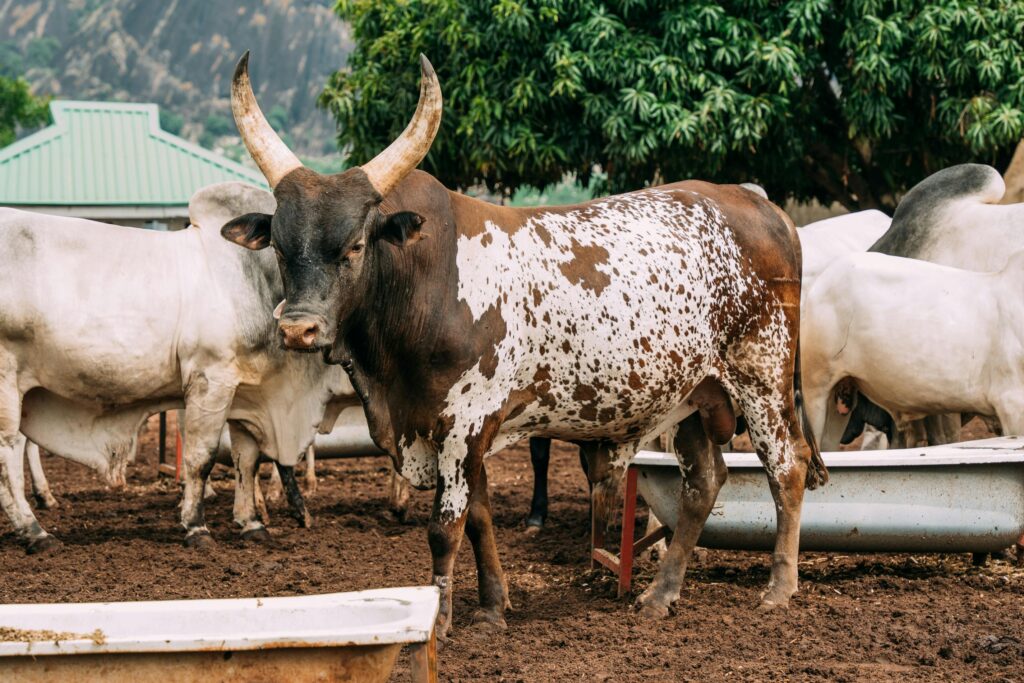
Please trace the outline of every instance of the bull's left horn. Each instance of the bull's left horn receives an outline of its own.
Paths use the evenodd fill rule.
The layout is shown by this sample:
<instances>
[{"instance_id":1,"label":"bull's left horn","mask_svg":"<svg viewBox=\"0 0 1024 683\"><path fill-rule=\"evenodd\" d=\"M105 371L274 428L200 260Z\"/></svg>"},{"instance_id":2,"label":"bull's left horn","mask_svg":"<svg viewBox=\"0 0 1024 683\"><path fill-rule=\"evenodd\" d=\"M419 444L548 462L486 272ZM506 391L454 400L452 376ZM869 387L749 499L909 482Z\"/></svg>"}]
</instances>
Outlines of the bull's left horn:
<instances>
[{"instance_id":1,"label":"bull's left horn","mask_svg":"<svg viewBox=\"0 0 1024 683\"><path fill-rule=\"evenodd\" d=\"M411 120L401 135L382 152L361 167L378 193L382 196L386 195L410 172L418 166L429 150L440 125L442 110L442 94L436 74L428 59L421 53L421 86L418 106Z\"/></svg>"},{"instance_id":2,"label":"bull's left horn","mask_svg":"<svg viewBox=\"0 0 1024 683\"><path fill-rule=\"evenodd\" d=\"M233 116L242 139L252 157L272 188L276 187L282 178L293 170L302 166L300 160L296 157L275 132L265 118L255 98L248 73L249 52L247 50L237 64L231 87L231 101Z\"/></svg>"}]
</instances>

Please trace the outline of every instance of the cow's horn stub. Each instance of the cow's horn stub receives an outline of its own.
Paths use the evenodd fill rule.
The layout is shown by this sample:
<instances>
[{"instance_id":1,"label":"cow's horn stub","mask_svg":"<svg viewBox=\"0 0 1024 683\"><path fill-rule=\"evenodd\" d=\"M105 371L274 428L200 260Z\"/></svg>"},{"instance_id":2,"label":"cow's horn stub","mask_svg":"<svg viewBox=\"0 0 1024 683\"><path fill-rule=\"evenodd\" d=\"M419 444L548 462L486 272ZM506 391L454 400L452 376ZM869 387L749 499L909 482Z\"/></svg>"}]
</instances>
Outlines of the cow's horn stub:
<instances>
[{"instance_id":1,"label":"cow's horn stub","mask_svg":"<svg viewBox=\"0 0 1024 683\"><path fill-rule=\"evenodd\" d=\"M435 72L428 59L421 53L421 86L418 106L411 120L401 135L383 151L361 167L376 190L381 196L385 196L410 172L418 166L429 150L440 125L443 105L441 89Z\"/></svg>"},{"instance_id":2,"label":"cow's horn stub","mask_svg":"<svg viewBox=\"0 0 1024 683\"><path fill-rule=\"evenodd\" d=\"M252 157L272 188L276 187L282 178L293 170L302 166L301 162L284 143L272 128L261 111L253 92L248 72L249 51L246 51L237 64L233 78L231 90L231 101L233 116L242 139Z\"/></svg>"}]
</instances>

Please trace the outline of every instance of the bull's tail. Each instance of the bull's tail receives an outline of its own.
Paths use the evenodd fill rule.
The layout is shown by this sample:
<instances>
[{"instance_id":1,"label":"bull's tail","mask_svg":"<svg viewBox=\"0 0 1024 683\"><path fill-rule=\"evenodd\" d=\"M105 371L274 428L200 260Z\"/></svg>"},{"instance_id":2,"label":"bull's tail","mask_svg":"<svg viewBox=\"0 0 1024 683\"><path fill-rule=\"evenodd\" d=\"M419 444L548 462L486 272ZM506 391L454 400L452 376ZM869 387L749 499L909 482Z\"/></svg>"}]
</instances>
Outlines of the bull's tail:
<instances>
[{"instance_id":1,"label":"bull's tail","mask_svg":"<svg viewBox=\"0 0 1024 683\"><path fill-rule=\"evenodd\" d=\"M795 363L794 382L794 399L795 407L800 416L801 424L801 429L804 439L811 451L811 456L805 482L805 488L811 491L828 482L829 474L820 452L818 444L803 406L801 378L800 348L798 339Z\"/></svg>"}]
</instances>

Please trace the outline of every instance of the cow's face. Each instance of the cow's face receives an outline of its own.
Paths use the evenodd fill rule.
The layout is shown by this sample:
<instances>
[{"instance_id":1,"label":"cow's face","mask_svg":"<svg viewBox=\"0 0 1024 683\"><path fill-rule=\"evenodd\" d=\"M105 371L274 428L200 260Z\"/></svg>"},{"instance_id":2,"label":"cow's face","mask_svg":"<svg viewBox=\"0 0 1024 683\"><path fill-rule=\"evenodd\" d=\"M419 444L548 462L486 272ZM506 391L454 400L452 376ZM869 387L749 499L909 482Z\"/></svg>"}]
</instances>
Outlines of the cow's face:
<instances>
[{"instance_id":1,"label":"cow's face","mask_svg":"<svg viewBox=\"0 0 1024 683\"><path fill-rule=\"evenodd\" d=\"M313 351L333 346L339 325L366 299L374 245L383 239L401 245L410 241L410 235L417 234L423 218L406 212L384 215L379 208L383 197L424 158L440 123L441 101L436 75L425 58L421 58L422 76L420 103L406 131L383 152L367 164L336 175L323 176L304 167L269 126L256 103L247 74L247 53L238 64L232 88L232 105L236 122L249 151L273 188L277 206L276 214L250 214L233 219L221 229L223 237L251 249L274 248L281 271L286 299L280 311L279 328L283 344L290 349Z\"/></svg>"},{"instance_id":2,"label":"cow's face","mask_svg":"<svg viewBox=\"0 0 1024 683\"><path fill-rule=\"evenodd\" d=\"M423 220L419 215L407 212L384 214L379 208L381 198L361 169L353 169L337 175L324 176L300 167L285 176L274 190L278 208L275 214L246 214L227 223L221 231L225 238L253 250L273 246L283 279L285 302L279 313L279 329L283 345L294 350L318 350L332 346L339 325L364 301L369 286L363 271L371 267L373 248L382 240L401 246L415 240Z\"/></svg>"}]
</instances>

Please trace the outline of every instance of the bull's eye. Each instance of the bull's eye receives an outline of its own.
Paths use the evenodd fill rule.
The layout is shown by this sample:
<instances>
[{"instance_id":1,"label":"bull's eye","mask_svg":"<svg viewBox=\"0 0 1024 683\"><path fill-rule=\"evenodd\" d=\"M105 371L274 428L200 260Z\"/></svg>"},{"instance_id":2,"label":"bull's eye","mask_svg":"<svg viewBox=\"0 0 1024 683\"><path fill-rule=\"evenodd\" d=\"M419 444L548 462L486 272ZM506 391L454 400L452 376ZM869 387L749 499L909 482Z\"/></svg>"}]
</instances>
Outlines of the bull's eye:
<instances>
[{"instance_id":1,"label":"bull's eye","mask_svg":"<svg viewBox=\"0 0 1024 683\"><path fill-rule=\"evenodd\" d=\"M364 247L364 243L355 243L350 249L350 254L357 254L362 251Z\"/></svg>"}]
</instances>

